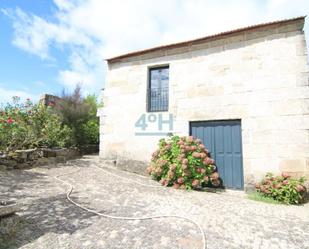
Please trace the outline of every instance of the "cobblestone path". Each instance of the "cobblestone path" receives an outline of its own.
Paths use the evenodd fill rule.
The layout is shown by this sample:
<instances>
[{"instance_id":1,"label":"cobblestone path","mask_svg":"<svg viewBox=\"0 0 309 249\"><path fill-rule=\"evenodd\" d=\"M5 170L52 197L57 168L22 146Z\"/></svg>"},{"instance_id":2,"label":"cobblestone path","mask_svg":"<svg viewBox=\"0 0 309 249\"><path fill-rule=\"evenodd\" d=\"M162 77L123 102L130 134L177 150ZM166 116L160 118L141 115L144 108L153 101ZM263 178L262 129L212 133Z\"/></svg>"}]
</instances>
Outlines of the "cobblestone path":
<instances>
[{"instance_id":1,"label":"cobblestone path","mask_svg":"<svg viewBox=\"0 0 309 249\"><path fill-rule=\"evenodd\" d=\"M199 223L203 228L207 237L207 249L271 248L294 249L309 248L309 204L302 206L291 206L267 204L248 200L242 194L200 192L194 191L188 192L159 186L156 182L144 177L104 166L95 155L66 163L20 171L0 172L0 199L23 201L26 209L18 214L21 216L21 222L14 238L7 239L4 243L0 244L0 248L46 249L91 248L139 248L143 249L152 248L168 248L201 249L203 245L201 233L195 225L187 221L176 218L172 218L140 221L113 220L91 214L71 204L66 198L68 186L58 181L54 177L58 175L66 174L59 178L74 185L74 191L71 196L73 200L85 206L105 214L131 217L165 215L178 215L188 217ZM106 171L122 177L120 178L106 173L97 167L101 167Z\"/></svg>"}]
</instances>

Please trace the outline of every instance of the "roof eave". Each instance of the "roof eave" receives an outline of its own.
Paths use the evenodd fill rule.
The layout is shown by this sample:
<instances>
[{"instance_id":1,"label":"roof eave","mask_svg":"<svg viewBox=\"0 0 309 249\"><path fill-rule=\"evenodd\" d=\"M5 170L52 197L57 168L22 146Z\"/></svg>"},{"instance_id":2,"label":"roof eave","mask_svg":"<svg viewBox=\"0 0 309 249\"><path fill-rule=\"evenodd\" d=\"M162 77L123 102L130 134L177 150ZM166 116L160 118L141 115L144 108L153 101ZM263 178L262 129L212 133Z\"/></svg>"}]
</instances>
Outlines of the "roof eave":
<instances>
[{"instance_id":1,"label":"roof eave","mask_svg":"<svg viewBox=\"0 0 309 249\"><path fill-rule=\"evenodd\" d=\"M306 17L307 16L299 16L301 17L296 17L294 18L276 21L249 26L233 30L223 32L203 37L191 40L175 43L166 45L158 46L142 50L140 50L124 54L106 59L105 59L109 64L112 63L117 62L123 59L137 56L145 54L162 50L166 50L175 48L185 46L199 42L206 42L211 39L220 39L230 35L236 34L248 31L252 31L261 28L274 26L280 24L286 24L302 20L304 21Z\"/></svg>"}]
</instances>

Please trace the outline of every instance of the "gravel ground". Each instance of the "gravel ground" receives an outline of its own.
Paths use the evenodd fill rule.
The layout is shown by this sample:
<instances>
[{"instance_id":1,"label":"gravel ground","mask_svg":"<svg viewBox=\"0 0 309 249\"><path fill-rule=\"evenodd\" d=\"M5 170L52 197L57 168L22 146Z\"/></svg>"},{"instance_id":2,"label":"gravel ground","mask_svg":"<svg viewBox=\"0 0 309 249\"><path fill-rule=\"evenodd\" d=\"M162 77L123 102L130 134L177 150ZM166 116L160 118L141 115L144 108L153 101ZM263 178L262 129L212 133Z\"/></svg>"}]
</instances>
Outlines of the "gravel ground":
<instances>
[{"instance_id":1,"label":"gravel ground","mask_svg":"<svg viewBox=\"0 0 309 249\"><path fill-rule=\"evenodd\" d=\"M100 163L97 156L90 156L64 164L60 164L27 170L0 172L0 199L23 201L25 207L23 212L20 212L21 222L15 236L6 239L0 244L0 248L27 248L31 249L72 248L144 248L172 248L203 249L202 236L196 225L185 220L177 218L172 218L137 221L115 220L102 217L87 212L75 206L66 199L66 193L69 187L54 178L59 175L66 174L58 177L74 186L74 190L70 197L75 201L89 208L108 215L133 217L163 215L178 215L188 217L199 223L203 228L206 235L208 249L241 248L309 248L309 204L301 206L291 206L267 204L248 200L240 193L213 193L177 190L159 186L156 182L144 177L115 169L109 168Z\"/></svg>"}]
</instances>

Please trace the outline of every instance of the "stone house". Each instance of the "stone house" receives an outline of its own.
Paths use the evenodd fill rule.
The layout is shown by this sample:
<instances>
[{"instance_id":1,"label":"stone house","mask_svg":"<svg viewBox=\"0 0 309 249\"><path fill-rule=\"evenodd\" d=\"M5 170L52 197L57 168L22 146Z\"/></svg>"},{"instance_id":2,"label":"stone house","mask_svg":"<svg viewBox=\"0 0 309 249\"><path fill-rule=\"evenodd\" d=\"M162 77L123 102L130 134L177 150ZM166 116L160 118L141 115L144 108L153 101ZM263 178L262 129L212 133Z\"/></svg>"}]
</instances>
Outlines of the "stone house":
<instances>
[{"instance_id":1,"label":"stone house","mask_svg":"<svg viewBox=\"0 0 309 249\"><path fill-rule=\"evenodd\" d=\"M104 108L100 110L100 158L114 160L118 166L133 171L144 171L160 138L170 133L181 135L191 135L201 138L215 160L221 176L227 188L246 189L267 172L279 173L283 171L309 177L309 96L307 51L303 29L305 16L291 19L256 25L188 41L153 48L130 53L107 59L108 65L107 79L103 97Z\"/></svg>"}]
</instances>

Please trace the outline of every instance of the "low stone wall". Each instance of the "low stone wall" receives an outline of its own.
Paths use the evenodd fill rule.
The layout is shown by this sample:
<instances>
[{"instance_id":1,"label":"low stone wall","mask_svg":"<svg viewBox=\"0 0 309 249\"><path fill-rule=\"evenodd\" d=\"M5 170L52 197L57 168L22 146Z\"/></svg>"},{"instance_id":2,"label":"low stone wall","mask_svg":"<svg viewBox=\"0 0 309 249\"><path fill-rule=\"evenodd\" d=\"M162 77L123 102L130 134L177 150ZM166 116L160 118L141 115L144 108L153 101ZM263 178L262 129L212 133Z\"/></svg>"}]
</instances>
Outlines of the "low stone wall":
<instances>
[{"instance_id":1,"label":"low stone wall","mask_svg":"<svg viewBox=\"0 0 309 249\"><path fill-rule=\"evenodd\" d=\"M36 166L41 166L49 164L66 162L68 160L76 158L81 156L82 154L78 148L72 148L46 149L41 149L15 150L15 152L5 153L0 154L0 170L24 169Z\"/></svg>"}]
</instances>

